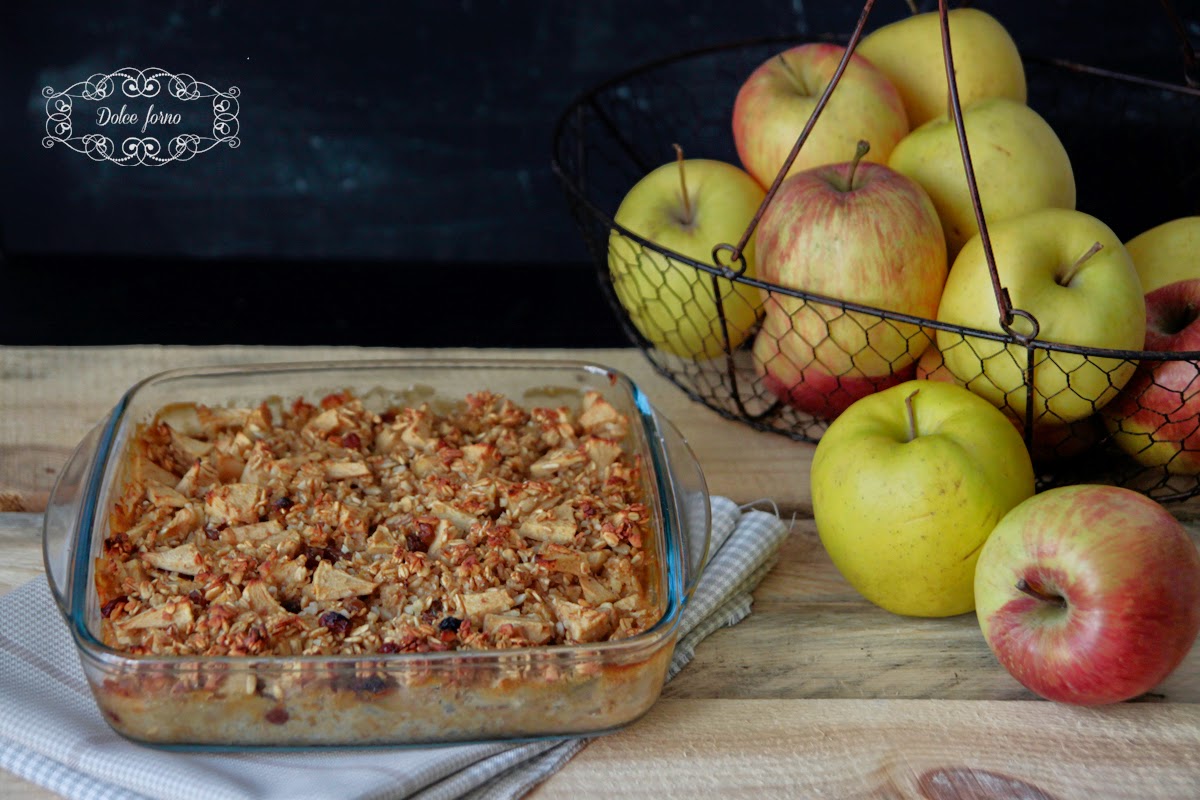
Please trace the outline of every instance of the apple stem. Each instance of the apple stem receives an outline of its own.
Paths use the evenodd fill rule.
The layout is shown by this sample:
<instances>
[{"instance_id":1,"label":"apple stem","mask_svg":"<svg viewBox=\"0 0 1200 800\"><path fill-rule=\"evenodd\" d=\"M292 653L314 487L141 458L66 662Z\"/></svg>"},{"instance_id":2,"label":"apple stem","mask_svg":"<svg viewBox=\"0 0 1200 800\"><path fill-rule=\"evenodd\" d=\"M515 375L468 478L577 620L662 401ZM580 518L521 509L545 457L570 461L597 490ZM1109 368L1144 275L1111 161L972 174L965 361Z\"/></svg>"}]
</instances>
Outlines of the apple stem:
<instances>
[{"instance_id":1,"label":"apple stem","mask_svg":"<svg viewBox=\"0 0 1200 800\"><path fill-rule=\"evenodd\" d=\"M693 220L692 211L685 177L684 154L681 146L677 142L673 146L676 152L683 203L684 213L683 224L690 225Z\"/></svg>"},{"instance_id":2,"label":"apple stem","mask_svg":"<svg viewBox=\"0 0 1200 800\"><path fill-rule=\"evenodd\" d=\"M915 16L919 13L919 9L916 0L906 0L911 15Z\"/></svg>"},{"instance_id":3,"label":"apple stem","mask_svg":"<svg viewBox=\"0 0 1200 800\"><path fill-rule=\"evenodd\" d=\"M853 191L854 187L854 180L859 164L871 148L869 144L866 140L859 140L857 144L855 155L851 163L847 187L846 191Z\"/></svg>"},{"instance_id":4,"label":"apple stem","mask_svg":"<svg viewBox=\"0 0 1200 800\"><path fill-rule=\"evenodd\" d=\"M778 53L777 57L790 81L797 92L806 96L807 92L802 82L782 53Z\"/></svg>"},{"instance_id":5,"label":"apple stem","mask_svg":"<svg viewBox=\"0 0 1200 800\"><path fill-rule=\"evenodd\" d=\"M1103 245L1097 241L1081 256L1069 267L1065 275L1061 276L1058 282L1063 286L1069 285L1071 281L1085 262L1094 255L1103 249Z\"/></svg>"},{"instance_id":6,"label":"apple stem","mask_svg":"<svg viewBox=\"0 0 1200 800\"><path fill-rule=\"evenodd\" d=\"M919 394L919 390L915 390L905 398L905 404L907 412L908 434L908 441L914 441L918 436L917 426L913 404L913 399Z\"/></svg>"},{"instance_id":7,"label":"apple stem","mask_svg":"<svg viewBox=\"0 0 1200 800\"><path fill-rule=\"evenodd\" d=\"M1066 601L1061 595L1047 593L1039 587L1035 587L1028 583L1024 578L1020 578L1014 587L1023 593L1042 601L1064 608L1068 605Z\"/></svg>"}]
</instances>

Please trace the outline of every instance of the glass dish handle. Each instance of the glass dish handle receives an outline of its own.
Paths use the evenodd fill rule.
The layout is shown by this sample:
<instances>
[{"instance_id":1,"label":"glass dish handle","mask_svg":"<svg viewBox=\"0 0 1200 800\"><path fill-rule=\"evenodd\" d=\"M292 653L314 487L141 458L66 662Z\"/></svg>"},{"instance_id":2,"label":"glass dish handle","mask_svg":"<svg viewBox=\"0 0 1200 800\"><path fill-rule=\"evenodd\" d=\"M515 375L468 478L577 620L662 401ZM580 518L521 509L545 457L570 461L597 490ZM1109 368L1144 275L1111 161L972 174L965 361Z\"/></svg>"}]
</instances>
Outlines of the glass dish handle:
<instances>
[{"instance_id":1,"label":"glass dish handle","mask_svg":"<svg viewBox=\"0 0 1200 800\"><path fill-rule=\"evenodd\" d=\"M680 551L685 598L690 596L701 576L708 561L711 532L711 509L709 492L701 466L683 435L669 419L658 415L664 448L667 456L677 518L681 522Z\"/></svg>"},{"instance_id":2,"label":"glass dish handle","mask_svg":"<svg viewBox=\"0 0 1200 800\"><path fill-rule=\"evenodd\" d=\"M78 519L84 499L98 441L104 426L102 422L92 429L78 445L62 469L51 491L43 520L43 563L51 591L64 615L70 607L74 559L78 557L79 528Z\"/></svg>"}]
</instances>

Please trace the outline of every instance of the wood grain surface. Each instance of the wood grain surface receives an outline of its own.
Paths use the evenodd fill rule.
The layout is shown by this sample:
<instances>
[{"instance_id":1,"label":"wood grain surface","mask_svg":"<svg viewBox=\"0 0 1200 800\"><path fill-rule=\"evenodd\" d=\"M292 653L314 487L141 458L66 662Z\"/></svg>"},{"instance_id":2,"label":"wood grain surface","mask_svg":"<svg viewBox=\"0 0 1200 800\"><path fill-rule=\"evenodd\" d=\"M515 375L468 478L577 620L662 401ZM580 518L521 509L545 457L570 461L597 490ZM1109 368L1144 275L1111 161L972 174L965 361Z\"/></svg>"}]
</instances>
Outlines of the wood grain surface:
<instances>
[{"instance_id":1,"label":"wood grain surface","mask_svg":"<svg viewBox=\"0 0 1200 800\"><path fill-rule=\"evenodd\" d=\"M700 459L713 491L744 501L767 497L778 501L792 527L777 564L756 591L753 613L737 625L714 633L701 644L692 663L664 688L662 699L647 716L621 732L595 740L533 794L535 798L639 797L1022 798L1200 798L1200 649L1194 649L1182 665L1151 694L1120 706L1087 710L1040 701L1011 678L992 657L971 614L938 621L890 615L866 602L842 580L819 542L806 493L812 447L725 420L692 402L654 373L636 350L523 352L525 356L585 358L622 369L644 385L651 398L684 432ZM171 365L429 354L422 351L139 348L52 350L0 348L0 441L14 453L34 452L55 473L77 440L108 410L128 384ZM0 593L41 573L39 513L0 511ZM2 483L23 506L35 506L49 488L48 476L17 467L0 458ZM0 797L45 798L48 793L0 771ZM482 355L464 350L440 355Z\"/></svg>"},{"instance_id":2,"label":"wood grain surface","mask_svg":"<svg viewBox=\"0 0 1200 800\"><path fill-rule=\"evenodd\" d=\"M1200 706L1143 706L1128 704L1099 709L1070 708L1042 702L1014 702L818 700L662 700L635 726L617 735L599 738L530 796L537 800L607 798L620 786L620 796L635 798L694 798L700 796L775 798L927 798L931 800L1066 800L1070 798L1194 798L1200 796Z\"/></svg>"}]
</instances>

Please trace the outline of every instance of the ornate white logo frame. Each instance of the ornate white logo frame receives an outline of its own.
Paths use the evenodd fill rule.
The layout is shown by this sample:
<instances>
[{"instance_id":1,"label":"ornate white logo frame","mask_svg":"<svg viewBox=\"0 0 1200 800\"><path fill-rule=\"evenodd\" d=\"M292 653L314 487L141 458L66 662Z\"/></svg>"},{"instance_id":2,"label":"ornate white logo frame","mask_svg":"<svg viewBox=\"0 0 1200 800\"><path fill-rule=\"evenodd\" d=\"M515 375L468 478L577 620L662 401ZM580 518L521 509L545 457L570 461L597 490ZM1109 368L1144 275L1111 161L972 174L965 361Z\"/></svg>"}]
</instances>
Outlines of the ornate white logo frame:
<instances>
[{"instance_id":1,"label":"ornate white logo frame","mask_svg":"<svg viewBox=\"0 0 1200 800\"><path fill-rule=\"evenodd\" d=\"M238 114L240 91L236 85L224 92L187 74L175 74L159 68L136 69L126 67L106 74L97 73L61 91L56 91L50 86L43 87L42 94L46 99L46 135L41 142L47 150L60 143L96 161L106 161L122 166L160 166L178 161L187 161L222 144L235 148L240 146ZM73 135L72 111L76 100L98 102L114 96L118 85L126 98L155 98L165 86L168 96L184 102L201 101L211 97L213 114L212 135L181 133L168 140L165 146L154 136L130 136L121 141L119 149L111 137L98 133Z\"/></svg>"}]
</instances>

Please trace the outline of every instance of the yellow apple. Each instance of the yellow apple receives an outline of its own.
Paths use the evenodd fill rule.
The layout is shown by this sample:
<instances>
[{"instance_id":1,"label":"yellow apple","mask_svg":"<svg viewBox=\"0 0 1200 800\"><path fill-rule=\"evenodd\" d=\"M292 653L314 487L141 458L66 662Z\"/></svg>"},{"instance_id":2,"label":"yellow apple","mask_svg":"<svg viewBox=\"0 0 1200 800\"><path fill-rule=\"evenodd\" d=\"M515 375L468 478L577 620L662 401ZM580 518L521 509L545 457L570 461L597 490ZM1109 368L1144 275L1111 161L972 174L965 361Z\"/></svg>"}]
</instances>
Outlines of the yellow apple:
<instances>
[{"instance_id":1,"label":"yellow apple","mask_svg":"<svg viewBox=\"0 0 1200 800\"><path fill-rule=\"evenodd\" d=\"M1142 290L1146 295L1163 286L1183 280L1200 278L1200 216L1190 216L1171 220L1146 231L1127 241L1126 246L1141 280Z\"/></svg>"},{"instance_id":2,"label":"yellow apple","mask_svg":"<svg viewBox=\"0 0 1200 800\"><path fill-rule=\"evenodd\" d=\"M988 226L1001 285L1008 290L1013 306L1034 315L1040 326L1038 340L1098 349L1141 350L1146 332L1146 311L1134 265L1117 236L1101 221L1080 211L1059 209L1042 209ZM1090 356L1034 348L1034 424L1065 424L1086 418L1111 400L1131 376L1137 364L1120 358ZM936 340L946 367L960 382L1021 420L1025 419L1026 399L1024 372L1029 358L1025 346L939 329ZM968 242L950 268L937 315L939 321L978 330L1002 332L997 304L980 236ZM1019 333L1030 335L1027 321L1017 317L1012 326Z\"/></svg>"},{"instance_id":3,"label":"yellow apple","mask_svg":"<svg viewBox=\"0 0 1200 800\"><path fill-rule=\"evenodd\" d=\"M918 380L903 383L857 401L832 423L818 443L811 468L811 492L818 535L835 566L851 586L876 605L897 614L930 617L949 616L973 611L975 561L993 527L1009 510L1034 494L1034 472L1021 435L998 409L966 389L953 383Z\"/></svg>"},{"instance_id":4,"label":"yellow apple","mask_svg":"<svg viewBox=\"0 0 1200 800\"><path fill-rule=\"evenodd\" d=\"M657 348L681 357L697 359L716 357L741 345L757 323L762 302L758 288L724 278L715 280L726 322L722 326L712 274L662 254L613 229L609 242L608 264L615 291L636 329ZM728 163L706 159L691 159L667 164L652 171L630 189L613 219L624 229L671 252L704 264L713 264L712 250L717 244L738 242L766 194L760 185L744 171ZM754 277L754 237L744 250L747 277Z\"/></svg>"},{"instance_id":5,"label":"yellow apple","mask_svg":"<svg viewBox=\"0 0 1200 800\"><path fill-rule=\"evenodd\" d=\"M1075 208L1076 188L1071 162L1058 136L1041 116L1024 104L1003 97L980 101L964 109L964 125L985 218L988 224L1046 207ZM917 181L928 192L939 214L946 237L949 257L953 259L968 239L979 233L962 160L954 121L944 115L915 129L897 145L888 161L889 166Z\"/></svg>"},{"instance_id":6,"label":"yellow apple","mask_svg":"<svg viewBox=\"0 0 1200 800\"><path fill-rule=\"evenodd\" d=\"M733 136L741 165L765 187L771 185L810 117L846 50L843 46L824 43L806 43L777 54L757 67L740 87L736 97L732 117ZM872 148L866 160L885 164L892 149L910 129L899 94L884 74L856 55L851 58L832 95L789 170L789 175L820 165L846 162L859 140L867 140Z\"/></svg>"},{"instance_id":7,"label":"yellow apple","mask_svg":"<svg viewBox=\"0 0 1200 800\"><path fill-rule=\"evenodd\" d=\"M865 36L855 50L887 75L901 93L911 127L915 128L948 112L948 86L945 70L939 13L927 11L884 26ZM948 13L957 87L962 106L991 97L1005 97L1021 103L1027 102L1027 91L1024 68L1016 45L1002 23L979 9L959 8Z\"/></svg>"}]
</instances>

